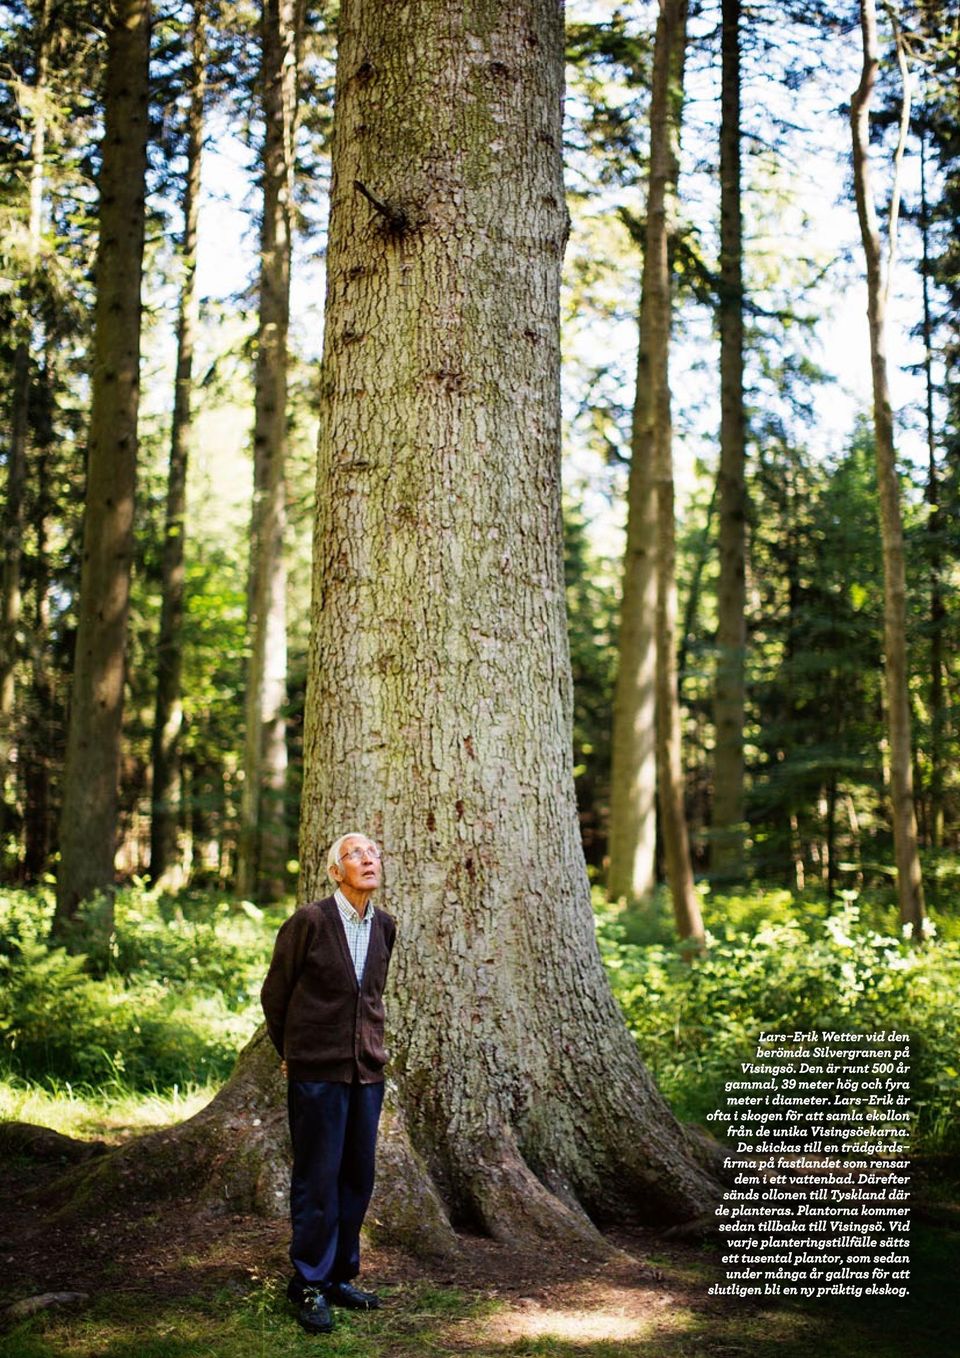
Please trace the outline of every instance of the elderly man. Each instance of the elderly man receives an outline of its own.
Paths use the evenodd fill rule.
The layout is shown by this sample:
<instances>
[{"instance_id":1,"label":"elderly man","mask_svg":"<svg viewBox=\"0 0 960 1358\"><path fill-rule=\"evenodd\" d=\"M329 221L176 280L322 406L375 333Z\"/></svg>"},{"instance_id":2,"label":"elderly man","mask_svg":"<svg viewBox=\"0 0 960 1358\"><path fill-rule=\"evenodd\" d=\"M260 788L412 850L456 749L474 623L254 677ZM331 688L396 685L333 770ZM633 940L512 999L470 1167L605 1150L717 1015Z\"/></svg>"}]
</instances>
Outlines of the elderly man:
<instances>
[{"instance_id":1,"label":"elderly man","mask_svg":"<svg viewBox=\"0 0 960 1358\"><path fill-rule=\"evenodd\" d=\"M373 1188L376 1135L383 1097L385 1060L383 991L396 931L395 920L368 899L381 884L381 855L375 843L361 833L342 834L329 849L327 867L336 889L333 895L299 908L280 928L261 998L269 1034L281 1058L281 1069L288 1082L288 1111L293 1154L290 1197L292 1228L290 1255L294 1271L287 1297L299 1306L298 1319L307 1331L322 1333L333 1329L329 1304L355 1309L376 1309L380 1299L351 1285L359 1270L359 1233Z\"/></svg>"}]
</instances>

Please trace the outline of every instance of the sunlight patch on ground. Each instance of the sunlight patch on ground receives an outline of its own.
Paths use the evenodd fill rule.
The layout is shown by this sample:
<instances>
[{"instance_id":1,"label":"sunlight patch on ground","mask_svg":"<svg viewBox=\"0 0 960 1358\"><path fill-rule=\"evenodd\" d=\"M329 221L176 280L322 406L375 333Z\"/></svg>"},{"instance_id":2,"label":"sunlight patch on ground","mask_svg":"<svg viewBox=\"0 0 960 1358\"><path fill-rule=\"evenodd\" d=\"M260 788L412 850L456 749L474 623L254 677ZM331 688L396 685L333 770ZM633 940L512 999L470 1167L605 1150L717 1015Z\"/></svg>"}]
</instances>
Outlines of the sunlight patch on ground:
<instances>
[{"instance_id":1,"label":"sunlight patch on ground","mask_svg":"<svg viewBox=\"0 0 960 1358\"><path fill-rule=\"evenodd\" d=\"M602 1342L649 1340L666 1331L685 1327L686 1315L677 1309L675 1297L662 1293L646 1294L631 1289L611 1287L591 1288L589 1293L571 1301L571 1305L543 1305L532 1299L524 1298L489 1317L478 1333L476 1320L462 1322L455 1327L456 1339L468 1345L505 1344L549 1338L575 1345Z\"/></svg>"}]
</instances>

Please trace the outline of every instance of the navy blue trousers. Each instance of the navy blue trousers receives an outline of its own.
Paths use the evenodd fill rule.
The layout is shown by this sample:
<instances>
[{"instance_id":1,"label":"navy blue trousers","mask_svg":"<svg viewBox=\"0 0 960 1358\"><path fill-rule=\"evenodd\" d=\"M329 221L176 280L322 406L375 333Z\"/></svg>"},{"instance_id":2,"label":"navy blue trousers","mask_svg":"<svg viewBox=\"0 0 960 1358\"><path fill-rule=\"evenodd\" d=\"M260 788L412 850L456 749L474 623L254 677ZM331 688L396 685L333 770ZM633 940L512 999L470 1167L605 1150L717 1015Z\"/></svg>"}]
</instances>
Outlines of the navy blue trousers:
<instances>
[{"instance_id":1,"label":"navy blue trousers","mask_svg":"<svg viewBox=\"0 0 960 1358\"><path fill-rule=\"evenodd\" d=\"M293 1155L290 1201L292 1228L290 1256L296 1275L308 1284L320 1287L353 1279L359 1273L359 1234L374 1185L375 1145L384 1091L384 1084L288 1081L288 1113Z\"/></svg>"}]
</instances>

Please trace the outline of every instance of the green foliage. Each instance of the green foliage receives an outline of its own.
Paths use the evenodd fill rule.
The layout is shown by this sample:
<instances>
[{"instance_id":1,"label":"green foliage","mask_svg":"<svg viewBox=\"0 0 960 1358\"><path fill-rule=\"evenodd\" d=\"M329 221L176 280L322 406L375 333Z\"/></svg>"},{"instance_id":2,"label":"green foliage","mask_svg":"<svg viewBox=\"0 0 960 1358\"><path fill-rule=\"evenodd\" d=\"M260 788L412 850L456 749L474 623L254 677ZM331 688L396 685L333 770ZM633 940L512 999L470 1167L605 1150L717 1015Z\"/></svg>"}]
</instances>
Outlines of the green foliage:
<instances>
[{"instance_id":1,"label":"green foliage","mask_svg":"<svg viewBox=\"0 0 960 1358\"><path fill-rule=\"evenodd\" d=\"M753 560L762 581L759 614L752 622L752 693L755 705L750 803L755 872L767 879L789 864L795 880L822 876L831 892L836 888L839 865L849 863L859 872L864 858L888 856L889 837L879 752L884 738L882 711L882 576L872 437L864 426L833 468L821 467L771 429L757 464L754 494L765 510L753 533Z\"/></svg>"},{"instance_id":2,"label":"green foliage","mask_svg":"<svg viewBox=\"0 0 960 1358\"><path fill-rule=\"evenodd\" d=\"M138 886L119 893L113 931L86 954L72 955L45 942L54 901L49 891L0 894L0 1057L10 1073L25 1077L143 1090L160 1090L226 1078L239 1049L259 1021L258 989L267 965L275 919L267 922L256 908L204 897L158 900ZM92 903L84 922L91 940L104 937L97 927L98 902Z\"/></svg>"},{"instance_id":3,"label":"green foliage","mask_svg":"<svg viewBox=\"0 0 960 1358\"><path fill-rule=\"evenodd\" d=\"M955 1048L960 1027L960 939L931 940L915 951L884 922L890 918L885 906L861 907L852 899L829 914L823 901L799 901L786 891L765 891L746 896L706 897L703 908L710 938L707 957L691 966L671 941L666 901L660 900L637 926L597 897L598 939L611 981L631 1029L662 1090L680 1117L698 1121L720 1104L723 1082L739 1075L739 1063L753 1055L758 1032L831 1028L859 1032L894 1026L910 1035L915 1148L957 1148L960 1087Z\"/></svg>"}]
</instances>

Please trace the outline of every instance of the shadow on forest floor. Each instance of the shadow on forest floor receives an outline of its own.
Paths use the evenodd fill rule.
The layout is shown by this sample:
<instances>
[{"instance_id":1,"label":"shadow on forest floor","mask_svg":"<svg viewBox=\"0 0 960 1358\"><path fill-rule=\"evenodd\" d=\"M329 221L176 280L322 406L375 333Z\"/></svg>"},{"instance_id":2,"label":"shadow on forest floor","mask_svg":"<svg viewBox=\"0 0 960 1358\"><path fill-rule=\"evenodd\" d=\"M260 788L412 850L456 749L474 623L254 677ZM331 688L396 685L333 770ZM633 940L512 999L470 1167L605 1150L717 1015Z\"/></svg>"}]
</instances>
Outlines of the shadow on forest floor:
<instances>
[{"instance_id":1,"label":"shadow on forest floor","mask_svg":"<svg viewBox=\"0 0 960 1358\"><path fill-rule=\"evenodd\" d=\"M16 1299L54 1291L81 1291L87 1300L70 1308L49 1309L7 1328L0 1338L2 1358L282 1358L321 1351L332 1358L412 1358L457 1355L485 1358L541 1355L545 1358L760 1358L775 1354L785 1358L931 1358L944 1352L944 1336L953 1332L960 1251L960 1216L955 1185L942 1183L924 1194L940 1204L934 1213L918 1212L913 1236L911 1296L904 1300L849 1299L802 1304L710 1297L707 1288L721 1277L715 1248L666 1242L647 1232L615 1236L634 1262L585 1263L559 1251L527 1255L468 1236L460 1263L433 1271L395 1251L371 1246L366 1252L363 1282L381 1290L385 1308L372 1314L337 1313L337 1328L331 1336L311 1337L299 1330L284 1300L286 1224L247 1217L197 1217L188 1210L134 1216L120 1204L100 1204L98 1213L72 1219L26 1207L23 1192L44 1187L57 1171L22 1160L1 1166L0 1311Z\"/></svg>"}]
</instances>

